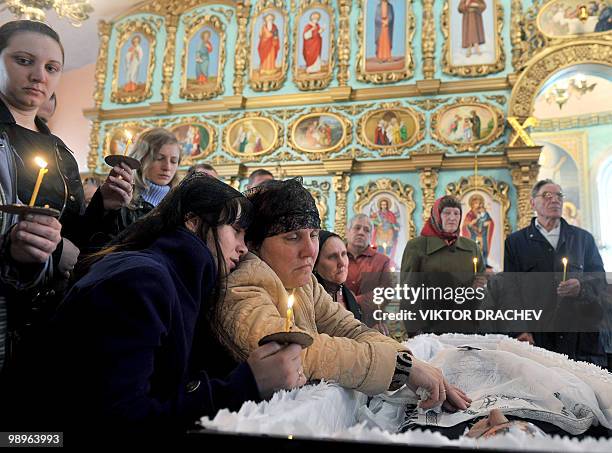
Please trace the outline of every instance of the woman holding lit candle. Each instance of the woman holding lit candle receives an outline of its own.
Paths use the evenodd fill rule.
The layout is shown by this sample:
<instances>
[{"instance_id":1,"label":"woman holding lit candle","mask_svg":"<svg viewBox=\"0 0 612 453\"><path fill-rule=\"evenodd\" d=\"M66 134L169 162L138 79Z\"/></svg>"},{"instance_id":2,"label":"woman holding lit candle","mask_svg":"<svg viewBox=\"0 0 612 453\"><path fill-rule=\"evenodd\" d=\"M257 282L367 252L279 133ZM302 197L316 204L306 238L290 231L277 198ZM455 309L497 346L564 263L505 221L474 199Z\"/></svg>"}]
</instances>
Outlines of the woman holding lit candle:
<instances>
[{"instance_id":1,"label":"woman holding lit candle","mask_svg":"<svg viewBox=\"0 0 612 453\"><path fill-rule=\"evenodd\" d=\"M486 278L481 275L486 270L481 251L477 243L465 237L460 236L460 226L462 215L461 203L453 196L443 196L434 202L429 219L425 224L419 236L409 241L404 250L401 269L402 277L410 279L410 286L418 286L422 284L433 287L453 288L462 287L483 287L486 283ZM471 325L464 326L454 322L447 328L464 328L471 329ZM437 329L443 325L439 324L436 328L436 333L444 333ZM406 328L410 332L409 322L406 322ZM431 329L435 328L430 324Z\"/></svg>"},{"instance_id":2,"label":"woman holding lit candle","mask_svg":"<svg viewBox=\"0 0 612 453\"><path fill-rule=\"evenodd\" d=\"M181 158L181 154L177 138L173 133L163 128L155 128L146 131L140 135L129 151L129 155L141 163L141 167L136 170L134 178L135 185L132 198L129 205L121 208L118 215L108 217L106 222L101 224L101 232L97 233L92 240L92 245L104 245L127 227L154 209L178 182L177 171Z\"/></svg>"},{"instance_id":3,"label":"woman holding lit candle","mask_svg":"<svg viewBox=\"0 0 612 453\"><path fill-rule=\"evenodd\" d=\"M277 390L302 385L300 347L296 345L285 347L272 343L257 348L236 368L219 379L212 379L209 371L194 354L218 355L223 352L206 345L201 348L193 340L207 330L217 330L212 320L223 288L222 279L234 270L239 260L247 251L244 240L245 230L252 218L252 206L242 194L217 179L204 175L197 175L183 181L147 216L128 228L108 247L94 256L96 260L86 275L77 282L64 301L49 329L48 342L41 350L42 359L31 360L34 369L25 376L23 385L27 393L32 386L34 412L23 407L27 417L34 413L57 420L57 426L68 429L83 426L109 427L152 435L183 431L202 415L213 416L221 408L236 410L246 401L266 398ZM38 379L42 369L45 375L44 382L30 385L31 379Z\"/></svg>"},{"instance_id":4,"label":"woman holding lit candle","mask_svg":"<svg viewBox=\"0 0 612 453\"><path fill-rule=\"evenodd\" d=\"M303 352L304 373L308 379L323 379L373 395L390 389L394 390L406 384L414 390L421 387L431 390L431 397L422 404L426 409L443 403L448 407L467 408L468 398L459 390L447 384L439 370L413 357L401 344L364 325L339 304L334 302L312 273L319 246L320 219L313 197L298 178L286 181L269 181L249 191L247 196L254 206L254 220L247 232L247 243L254 252L246 255L235 272L228 277L226 295L219 312L219 321L226 336L220 338L236 360L242 360L257 347L259 340L269 334L282 331L285 324L288 292L295 295L294 311L295 329L304 331L314 338L314 342Z\"/></svg>"}]
</instances>

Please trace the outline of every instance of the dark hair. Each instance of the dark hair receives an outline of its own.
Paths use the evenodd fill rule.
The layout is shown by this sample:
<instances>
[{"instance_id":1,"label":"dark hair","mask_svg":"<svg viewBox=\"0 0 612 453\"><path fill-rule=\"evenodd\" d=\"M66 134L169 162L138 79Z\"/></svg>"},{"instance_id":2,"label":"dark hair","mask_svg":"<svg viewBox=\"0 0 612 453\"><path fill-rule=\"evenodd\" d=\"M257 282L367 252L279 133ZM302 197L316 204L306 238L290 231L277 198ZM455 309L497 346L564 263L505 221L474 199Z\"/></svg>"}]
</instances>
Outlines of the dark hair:
<instances>
[{"instance_id":1,"label":"dark hair","mask_svg":"<svg viewBox=\"0 0 612 453\"><path fill-rule=\"evenodd\" d=\"M64 49L59 36L53 29L46 24L41 22L29 20L17 20L8 22L0 26L0 54L9 44L10 40L16 33L25 32L32 32L41 34L49 37L56 41L61 50L62 56L62 65L63 65L65 56L64 55Z\"/></svg>"},{"instance_id":2,"label":"dark hair","mask_svg":"<svg viewBox=\"0 0 612 453\"><path fill-rule=\"evenodd\" d=\"M99 260L111 253L146 249L161 236L184 226L189 218L197 217L202 221L197 236L205 242L210 231L214 241L217 258L217 270L225 269L225 261L219 241L217 227L224 225L235 225L245 229L249 226L252 216L252 204L241 193L219 180L204 174L197 174L184 180L167 194L156 208L121 232L107 247L91 256L85 264L85 270ZM221 278L217 278L217 282L209 300L207 317L214 319L221 292Z\"/></svg>"},{"instance_id":3,"label":"dark hair","mask_svg":"<svg viewBox=\"0 0 612 453\"><path fill-rule=\"evenodd\" d=\"M449 195L442 197L442 198L439 205L439 212L442 213L443 209L449 207L457 208L461 211L462 210L462 206L460 201L455 197L450 195Z\"/></svg>"},{"instance_id":4,"label":"dark hair","mask_svg":"<svg viewBox=\"0 0 612 453\"><path fill-rule=\"evenodd\" d=\"M250 174L248 178L249 179L249 183L252 183L255 177L260 176L269 176L273 178L274 178L274 176L270 171L263 169L257 169L250 173Z\"/></svg>"},{"instance_id":5,"label":"dark hair","mask_svg":"<svg viewBox=\"0 0 612 453\"><path fill-rule=\"evenodd\" d=\"M184 178L188 178L199 172L203 169L203 170L207 170L212 171L216 173L218 173L216 169L211 165L207 163L198 163L189 167L189 168Z\"/></svg>"}]
</instances>

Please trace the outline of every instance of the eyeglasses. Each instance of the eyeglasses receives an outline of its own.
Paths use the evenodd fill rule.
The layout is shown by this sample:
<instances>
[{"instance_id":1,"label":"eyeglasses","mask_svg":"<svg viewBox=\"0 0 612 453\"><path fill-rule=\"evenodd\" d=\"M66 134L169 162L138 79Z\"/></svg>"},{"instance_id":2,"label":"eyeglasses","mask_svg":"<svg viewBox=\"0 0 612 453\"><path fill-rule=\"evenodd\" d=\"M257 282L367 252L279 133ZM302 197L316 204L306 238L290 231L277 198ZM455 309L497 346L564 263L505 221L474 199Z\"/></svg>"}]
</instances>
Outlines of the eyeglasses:
<instances>
[{"instance_id":1,"label":"eyeglasses","mask_svg":"<svg viewBox=\"0 0 612 453\"><path fill-rule=\"evenodd\" d=\"M541 197L548 201L551 200L556 197L557 198L562 201L564 199L565 195L561 192L550 192L547 191L535 196L537 197Z\"/></svg>"}]
</instances>

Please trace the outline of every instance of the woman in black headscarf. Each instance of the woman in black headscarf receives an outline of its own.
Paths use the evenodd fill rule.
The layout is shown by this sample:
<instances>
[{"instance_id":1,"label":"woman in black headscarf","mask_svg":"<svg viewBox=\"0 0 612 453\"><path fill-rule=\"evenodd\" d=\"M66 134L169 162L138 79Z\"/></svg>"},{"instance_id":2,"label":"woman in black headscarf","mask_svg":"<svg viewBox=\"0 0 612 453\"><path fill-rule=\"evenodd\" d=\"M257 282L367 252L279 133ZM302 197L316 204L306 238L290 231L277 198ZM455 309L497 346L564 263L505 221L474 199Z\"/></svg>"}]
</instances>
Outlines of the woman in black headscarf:
<instances>
[{"instance_id":1,"label":"woman in black headscarf","mask_svg":"<svg viewBox=\"0 0 612 453\"><path fill-rule=\"evenodd\" d=\"M353 314L356 319L361 320L361 312L355 297L350 290L344 284L348 275L348 267L349 263L346 246L338 234L322 229L319 233L319 253L314 265L314 273L318 281L332 298L333 301L338 303Z\"/></svg>"}]
</instances>

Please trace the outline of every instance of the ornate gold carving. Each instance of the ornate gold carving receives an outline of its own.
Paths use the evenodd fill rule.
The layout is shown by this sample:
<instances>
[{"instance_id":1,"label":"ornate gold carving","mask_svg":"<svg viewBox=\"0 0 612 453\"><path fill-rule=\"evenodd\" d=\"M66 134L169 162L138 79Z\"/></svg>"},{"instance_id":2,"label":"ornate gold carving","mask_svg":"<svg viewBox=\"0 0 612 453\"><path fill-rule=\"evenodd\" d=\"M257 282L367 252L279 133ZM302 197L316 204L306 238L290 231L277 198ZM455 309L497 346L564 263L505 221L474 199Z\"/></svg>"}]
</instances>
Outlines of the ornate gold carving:
<instances>
[{"instance_id":1,"label":"ornate gold carving","mask_svg":"<svg viewBox=\"0 0 612 453\"><path fill-rule=\"evenodd\" d=\"M423 0L423 22L422 37L423 73L425 79L433 79L435 71L435 53L436 35L434 15L433 14L434 0Z\"/></svg>"},{"instance_id":2,"label":"ornate gold carving","mask_svg":"<svg viewBox=\"0 0 612 453\"><path fill-rule=\"evenodd\" d=\"M527 42L523 41L523 29L524 25L523 21L522 0L512 0L511 9L511 32L512 54L512 64L516 72L520 69L520 63L522 55L524 54L529 46Z\"/></svg>"},{"instance_id":3,"label":"ornate gold carving","mask_svg":"<svg viewBox=\"0 0 612 453\"><path fill-rule=\"evenodd\" d=\"M434 168L422 168L419 176L420 180L420 184L423 194L423 208L422 217L424 224L428 221L431 214L431 210L436 200L435 192L438 182L438 170Z\"/></svg>"},{"instance_id":4,"label":"ornate gold carving","mask_svg":"<svg viewBox=\"0 0 612 453\"><path fill-rule=\"evenodd\" d=\"M612 41L576 40L550 49L534 59L519 77L512 91L508 112L508 116L516 116L521 121L531 115L536 97L545 83L552 75L565 68L583 63L594 64L601 64L612 67Z\"/></svg>"},{"instance_id":5,"label":"ornate gold carving","mask_svg":"<svg viewBox=\"0 0 612 453\"><path fill-rule=\"evenodd\" d=\"M253 46L255 38L255 34L260 32L260 30L255 30L256 23L259 16L266 14L271 10L278 12L283 18L283 43L280 50L282 63L280 68L277 68L276 75L272 78L268 76L263 77L259 74L255 78L253 61L250 61L249 86L255 91L262 91L266 92L276 90L282 87L285 80L289 65L288 62L289 38L290 37L288 15L284 0L259 0L255 8L251 21L251 27L249 47Z\"/></svg>"},{"instance_id":6,"label":"ornate gold carving","mask_svg":"<svg viewBox=\"0 0 612 453\"><path fill-rule=\"evenodd\" d=\"M538 163L513 163L511 167L511 174L513 183L517 193L517 230L528 226L533 215L533 210L531 206L531 190L536 181L539 168Z\"/></svg>"},{"instance_id":7,"label":"ornate gold carving","mask_svg":"<svg viewBox=\"0 0 612 453\"><path fill-rule=\"evenodd\" d=\"M337 51L338 59L338 70L337 77L339 86L342 87L347 86L350 75L349 71L351 50L350 29L350 15L352 3L352 0L339 0L339 26L338 47Z\"/></svg>"},{"instance_id":8,"label":"ornate gold carving","mask_svg":"<svg viewBox=\"0 0 612 453\"><path fill-rule=\"evenodd\" d=\"M446 145L452 145L458 151L473 151L477 150L482 146L491 143L501 136L505 127L503 112L497 108L489 104L479 102L476 97L468 97L464 98L459 98L457 102L443 107L436 111L431 117L431 135L437 141ZM450 140L439 130L439 124L444 115L450 110L461 106L478 107L488 110L491 114L493 122L493 128L487 136L478 140L465 142Z\"/></svg>"},{"instance_id":9,"label":"ornate gold carving","mask_svg":"<svg viewBox=\"0 0 612 453\"><path fill-rule=\"evenodd\" d=\"M322 155L334 152L346 146L352 142L352 124L350 120L330 110L332 109L328 107L326 108L317 108L313 109L307 114L299 117L289 125L289 145L294 149L301 152ZM342 136L337 142L331 144L325 148L317 149L310 149L300 145L296 138L298 131L298 127L300 123L309 118L319 117L317 116L329 116L334 118L342 126Z\"/></svg>"},{"instance_id":10,"label":"ornate gold carving","mask_svg":"<svg viewBox=\"0 0 612 453\"><path fill-rule=\"evenodd\" d=\"M366 11L365 7L366 3L365 1L360 2L360 13L357 31L358 35L359 48L359 52L357 60L357 80L367 82L378 84L395 82L412 77L414 70L414 61L412 47L412 42L416 26L416 21L412 5L412 0L405 0L406 21L405 52L405 67L398 71L391 71L369 72L366 69L366 40L365 19ZM395 21L399 20L396 16Z\"/></svg>"},{"instance_id":11,"label":"ornate gold carving","mask_svg":"<svg viewBox=\"0 0 612 453\"><path fill-rule=\"evenodd\" d=\"M405 206L407 214L406 233L407 231L406 239L409 240L416 236L416 227L413 220L413 215L416 205L413 196L414 191L413 187L398 180L394 180L387 178L383 178L368 182L365 186L360 186L355 189L354 213L362 212L363 207L369 203L376 195L383 193L391 193Z\"/></svg>"},{"instance_id":12,"label":"ornate gold carving","mask_svg":"<svg viewBox=\"0 0 612 453\"><path fill-rule=\"evenodd\" d=\"M250 160L274 152L283 143L283 129L281 125L263 114L262 112L248 112L243 116L226 126L223 131L223 149L228 152L245 160ZM252 123L262 121L269 124L274 135L271 139L269 145L258 151L248 152L241 152L235 148L231 142L230 131L240 123L246 123L250 129L244 133L249 134L255 134L258 132Z\"/></svg>"},{"instance_id":13,"label":"ornate gold carving","mask_svg":"<svg viewBox=\"0 0 612 453\"><path fill-rule=\"evenodd\" d=\"M298 12L295 18L294 31L293 81L300 90L319 90L327 87L332 79L335 66L335 12L330 0L300 0ZM325 10L329 15L329 30L325 30L329 35L329 47L327 67L327 71L313 74L307 74L305 70L301 70L298 65L299 59L299 43L302 39L302 30L299 29L298 22L307 9L318 8Z\"/></svg>"},{"instance_id":14,"label":"ornate gold carving","mask_svg":"<svg viewBox=\"0 0 612 453\"><path fill-rule=\"evenodd\" d=\"M416 106L422 109L428 110L432 110L445 103L450 99L446 98L428 98L423 100L415 100L409 101L409 104Z\"/></svg>"},{"instance_id":15,"label":"ornate gold carving","mask_svg":"<svg viewBox=\"0 0 612 453\"><path fill-rule=\"evenodd\" d=\"M520 23L521 45L520 50L517 54L516 63L513 62L516 70L520 69L526 65L528 61L544 50L550 48L567 44L571 46L576 40L591 40L612 41L612 33L595 33L579 35L569 35L562 37L555 37L549 36L542 32L539 26L539 19L541 14L547 6L554 2L547 0L533 0L532 5L526 12L523 19Z\"/></svg>"},{"instance_id":16,"label":"ornate gold carving","mask_svg":"<svg viewBox=\"0 0 612 453\"><path fill-rule=\"evenodd\" d=\"M117 154L111 149L113 137L117 136L121 137L121 141L126 141L125 132L129 131L132 135L133 140L131 144L134 144L138 135L148 128L158 126L152 122L145 122L132 121L128 122L104 124L104 132L103 157L113 154Z\"/></svg>"},{"instance_id":17,"label":"ornate gold carving","mask_svg":"<svg viewBox=\"0 0 612 453\"><path fill-rule=\"evenodd\" d=\"M442 64L442 71L447 74L465 77L471 77L484 75L502 71L505 67L505 56L502 31L504 23L504 17L502 4L499 0L495 0L494 17L495 31L494 29L495 49L495 63L489 64L482 64L459 66L453 65L451 60L450 31L450 0L446 0L443 10L442 19L442 30L444 37L444 44L442 53L443 57Z\"/></svg>"},{"instance_id":18,"label":"ornate gold carving","mask_svg":"<svg viewBox=\"0 0 612 453\"><path fill-rule=\"evenodd\" d=\"M316 180L311 181L303 184L309 191L313 197L319 213L321 221L321 229L327 229L328 199L331 186L329 182L325 181L320 182Z\"/></svg>"},{"instance_id":19,"label":"ornate gold carving","mask_svg":"<svg viewBox=\"0 0 612 453\"><path fill-rule=\"evenodd\" d=\"M509 210L510 206L509 189L509 184L502 181L497 181L491 177L479 175L474 175L467 177L463 177L458 181L447 184L446 189L446 194L455 196L462 200L466 193L476 190L480 190L491 196L494 201L500 203L501 209L501 214L503 225L503 236L504 238L511 233L511 226L509 220Z\"/></svg>"},{"instance_id":20,"label":"ornate gold carving","mask_svg":"<svg viewBox=\"0 0 612 453\"><path fill-rule=\"evenodd\" d=\"M99 144L100 122L99 120L93 120L90 134L90 138L89 151L87 159L87 163L88 169L92 173L96 171L98 166L98 152Z\"/></svg>"},{"instance_id":21,"label":"ornate gold carving","mask_svg":"<svg viewBox=\"0 0 612 453\"><path fill-rule=\"evenodd\" d=\"M226 37L225 26L219 17L215 15L209 15L201 16L199 13L195 12L182 18L185 28L181 61L181 82L180 97L185 99L196 100L201 100L213 98L223 92L223 77L226 57L225 52L225 45ZM196 32L206 25L213 29L218 34L219 40L219 51L217 77L214 85L207 89L202 89L196 85L189 86L190 82L187 74L189 42L194 36Z\"/></svg>"},{"instance_id":22,"label":"ornate gold carving","mask_svg":"<svg viewBox=\"0 0 612 453\"><path fill-rule=\"evenodd\" d=\"M218 8L211 8L211 11L216 12L220 14L223 14L228 22L230 21L233 15L234 11L231 9L216 7Z\"/></svg>"},{"instance_id":23,"label":"ornate gold carving","mask_svg":"<svg viewBox=\"0 0 612 453\"><path fill-rule=\"evenodd\" d=\"M485 96L485 99L495 102L501 105L505 105L507 101L507 100L506 96L500 95L488 95L490 96Z\"/></svg>"},{"instance_id":24,"label":"ornate gold carving","mask_svg":"<svg viewBox=\"0 0 612 453\"><path fill-rule=\"evenodd\" d=\"M100 42L100 46L96 66L95 72L96 86L94 96L95 108L100 109L104 98L108 52L110 37L112 29L112 24L102 20L98 23L98 34Z\"/></svg>"},{"instance_id":25,"label":"ornate gold carving","mask_svg":"<svg viewBox=\"0 0 612 453\"><path fill-rule=\"evenodd\" d=\"M413 146L424 138L425 130L425 116L421 113L409 108L401 107L395 107L394 104L386 104L382 103L380 108L369 112L361 116L358 122L357 128L358 132L357 137L360 144L369 149L378 149L382 155L400 155L404 149L409 148ZM399 112L400 116L403 113L410 117L415 127L415 130L411 137L402 143L393 145L380 145L375 143L368 138L368 132L366 129L368 122L372 116L380 114L382 112ZM398 122L397 128L400 127ZM397 115L394 117L397 119Z\"/></svg>"},{"instance_id":26,"label":"ornate gold carving","mask_svg":"<svg viewBox=\"0 0 612 453\"><path fill-rule=\"evenodd\" d=\"M346 236L347 216L347 194L350 187L350 174L344 173L332 177L332 182L333 190L336 195L336 202L334 231L343 238Z\"/></svg>"},{"instance_id":27,"label":"ornate gold carving","mask_svg":"<svg viewBox=\"0 0 612 453\"><path fill-rule=\"evenodd\" d=\"M181 162L181 165L190 165L195 162L208 156L217 148L217 133L216 128L201 120L200 117L193 116L191 117L180 117L175 119L174 121L165 123L163 127L167 128L173 131L179 127L185 125L196 125L205 128L209 136L208 143L204 149L201 148L199 154L194 156L185 156Z\"/></svg>"},{"instance_id":28,"label":"ornate gold carving","mask_svg":"<svg viewBox=\"0 0 612 453\"><path fill-rule=\"evenodd\" d=\"M250 4L248 0L239 0L236 5L236 17L238 28L237 42L242 44L238 45L235 51L234 64L234 72L233 91L235 96L242 96L244 89L244 81L245 73L248 62L248 52L250 48L250 43L247 43L247 27L250 10Z\"/></svg>"},{"instance_id":29,"label":"ornate gold carving","mask_svg":"<svg viewBox=\"0 0 612 453\"><path fill-rule=\"evenodd\" d=\"M162 72L163 76L162 81L162 86L161 90L162 102L168 102L170 98L174 69L175 65L174 63L176 43L176 37L178 21L179 20L178 16L174 14L166 15L166 28L167 34L166 47L164 53L164 59Z\"/></svg>"},{"instance_id":30,"label":"ornate gold carving","mask_svg":"<svg viewBox=\"0 0 612 453\"><path fill-rule=\"evenodd\" d=\"M143 101L151 97L152 93L151 88L156 61L155 57L156 49L156 35L164 21L162 18L150 18L146 19L129 20L116 27L118 35L116 50L117 53L114 58L111 100L117 103L135 103ZM134 32L142 33L149 41L149 58L145 88L143 94L123 94L119 93L119 70L121 54L120 50Z\"/></svg>"},{"instance_id":31,"label":"ornate gold carving","mask_svg":"<svg viewBox=\"0 0 612 453\"><path fill-rule=\"evenodd\" d=\"M411 153L412 154L425 154L444 153L445 151L444 149L432 143L425 143Z\"/></svg>"}]
</instances>

